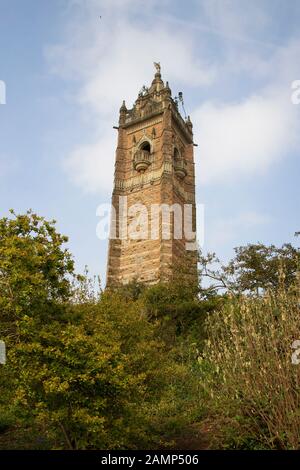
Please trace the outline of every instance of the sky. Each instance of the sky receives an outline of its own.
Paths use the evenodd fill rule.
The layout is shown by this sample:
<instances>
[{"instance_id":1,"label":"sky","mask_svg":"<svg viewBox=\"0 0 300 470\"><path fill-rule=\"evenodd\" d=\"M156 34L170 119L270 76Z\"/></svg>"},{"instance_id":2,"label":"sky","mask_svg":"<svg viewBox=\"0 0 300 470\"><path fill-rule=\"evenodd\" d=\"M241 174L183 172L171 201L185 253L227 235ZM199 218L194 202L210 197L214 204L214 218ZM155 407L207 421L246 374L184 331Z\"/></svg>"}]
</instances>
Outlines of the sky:
<instances>
[{"instance_id":1,"label":"sky","mask_svg":"<svg viewBox=\"0 0 300 470\"><path fill-rule=\"evenodd\" d=\"M234 255L233 247L258 242L280 245L286 242L295 242L294 232L300 230L299 210L300 136L300 105L292 101L292 84L300 78L300 0L150 0L25 0L0 0L0 91L0 217L6 216L11 207L20 214L30 208L48 219L56 219L59 232L69 236L68 248L73 253L79 273L87 265L91 274L99 274L105 283L107 241L98 239L96 235L98 205L110 202L117 134L113 127L118 124L118 113L123 100L131 108L141 87L151 83L155 70L152 62L160 62L163 80L168 80L174 97L182 90L186 109L194 125L197 202L204 205L204 251L214 251L225 262Z\"/></svg>"}]
</instances>

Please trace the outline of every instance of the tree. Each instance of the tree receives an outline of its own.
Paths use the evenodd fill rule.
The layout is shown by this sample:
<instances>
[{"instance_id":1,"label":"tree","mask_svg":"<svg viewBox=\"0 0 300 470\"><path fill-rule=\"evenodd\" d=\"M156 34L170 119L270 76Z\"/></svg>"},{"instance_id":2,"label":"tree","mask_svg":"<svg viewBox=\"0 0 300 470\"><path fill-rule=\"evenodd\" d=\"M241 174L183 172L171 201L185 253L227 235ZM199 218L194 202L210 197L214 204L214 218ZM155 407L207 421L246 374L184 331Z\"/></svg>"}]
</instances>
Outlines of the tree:
<instances>
[{"instance_id":1,"label":"tree","mask_svg":"<svg viewBox=\"0 0 300 470\"><path fill-rule=\"evenodd\" d=\"M63 246L67 239L56 231L54 221L49 222L30 211L23 215L16 215L13 211L11 218L0 219L0 320L1 336L7 344L7 363L1 367L0 394L0 417L2 410L10 411L15 427L37 429L46 440L48 447L78 449L144 448L160 440L167 425L173 427L174 420L182 425L182 417L177 414L178 403L186 405L186 397L182 390L191 390L188 369L159 335L158 321L149 321L142 298L145 287L134 284L130 292L124 295L124 289L103 292L84 276L75 276L72 257ZM198 377L191 386L198 386ZM184 420L191 412L188 408ZM1 424L7 427L8 419Z\"/></svg>"},{"instance_id":2,"label":"tree","mask_svg":"<svg viewBox=\"0 0 300 470\"><path fill-rule=\"evenodd\" d=\"M74 275L74 265L73 260L68 250L62 247L69 239L58 233L55 228L55 221L48 221L30 211L23 215L17 215L11 210L12 218L0 218L0 323L11 328L16 326L16 322L26 315L47 318L53 309L55 316L58 312L58 304L68 300L72 288L68 276Z\"/></svg>"},{"instance_id":3,"label":"tree","mask_svg":"<svg viewBox=\"0 0 300 470\"><path fill-rule=\"evenodd\" d=\"M79 449L95 448L99 449L133 447L138 443L149 441L154 436L146 432L148 415L145 411L147 402L151 402L152 396L159 394L166 383L164 373L168 360L167 355L163 355L162 345L154 333L155 328L141 315L138 303L125 301L117 294L108 293L102 295L100 303L72 305L68 323L63 323L58 319L44 325L38 324L35 318L24 318L20 325L20 341L9 355L10 367L15 368L15 401L26 414L32 415L55 441L57 446Z\"/></svg>"},{"instance_id":4,"label":"tree","mask_svg":"<svg viewBox=\"0 0 300 470\"><path fill-rule=\"evenodd\" d=\"M202 289L199 291L206 297L213 296L220 290L233 293L248 293L264 291L268 289L276 289L282 281L287 287L295 283L299 270L300 254L299 249L289 244L285 244L278 248L273 245L267 246L260 243L235 247L235 257L226 265L222 265L214 253L208 253L206 256L200 253L199 258L199 266L200 277L202 281ZM204 288L203 284L203 280L209 280L210 284Z\"/></svg>"},{"instance_id":5,"label":"tree","mask_svg":"<svg viewBox=\"0 0 300 470\"><path fill-rule=\"evenodd\" d=\"M30 211L20 215L11 210L10 217L0 218L0 337L5 341L8 354L7 365L1 366L1 375L0 386L1 394L0 401L1 413L3 409L9 414L10 405L13 401L12 396L13 389L18 389L18 380L24 371L22 363L12 365L11 360L17 346L24 340L24 325L34 323L37 332L42 330L45 324L53 325L53 320L64 317L66 313L66 307L65 303L71 295L71 279L74 274L73 260L69 252L62 246L69 240L55 230L55 221L48 221ZM65 319L65 323L69 320Z\"/></svg>"},{"instance_id":6,"label":"tree","mask_svg":"<svg viewBox=\"0 0 300 470\"><path fill-rule=\"evenodd\" d=\"M199 254L198 259L200 286L200 295L204 298L208 298L215 297L219 291L231 291L231 285L228 272L225 265L222 265L219 259L215 253L207 253L205 256L200 250ZM204 285L206 281L207 285Z\"/></svg>"},{"instance_id":7,"label":"tree","mask_svg":"<svg viewBox=\"0 0 300 470\"><path fill-rule=\"evenodd\" d=\"M258 292L261 290L272 289L276 289L282 281L287 287L293 284L296 280L297 273L299 270L300 253L298 249L289 244L285 244L278 248L273 245L267 246L260 244L250 244L244 247L239 247L235 248L236 255L226 268L226 272L232 275L234 279L234 286L237 290L242 291Z\"/></svg>"}]
</instances>

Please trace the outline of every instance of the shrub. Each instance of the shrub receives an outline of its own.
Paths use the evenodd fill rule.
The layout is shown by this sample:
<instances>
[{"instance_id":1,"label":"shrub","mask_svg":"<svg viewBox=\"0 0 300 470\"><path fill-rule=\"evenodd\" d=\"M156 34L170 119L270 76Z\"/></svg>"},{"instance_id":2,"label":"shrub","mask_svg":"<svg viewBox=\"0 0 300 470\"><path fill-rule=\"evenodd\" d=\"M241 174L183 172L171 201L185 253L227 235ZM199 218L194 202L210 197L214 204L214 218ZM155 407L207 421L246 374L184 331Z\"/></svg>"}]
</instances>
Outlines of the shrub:
<instances>
[{"instance_id":1,"label":"shrub","mask_svg":"<svg viewBox=\"0 0 300 470\"><path fill-rule=\"evenodd\" d=\"M149 408L154 399L158 400L166 383L165 371L168 367L168 356L163 354L163 344L156 338L155 327L141 315L138 303L124 301L119 295L104 294L99 303L73 306L76 311L75 322L70 312L69 322L55 321L43 325L35 319L28 317L19 323L20 341L9 353L8 360L15 371L15 399L19 405L29 416L33 414L38 422L57 437L57 442L64 438L67 447L76 449L93 448L103 449L110 448L134 448L137 442L145 444L155 437L146 431L149 417L145 411L147 401Z\"/></svg>"},{"instance_id":2,"label":"shrub","mask_svg":"<svg viewBox=\"0 0 300 470\"><path fill-rule=\"evenodd\" d=\"M231 446L243 447L247 440L250 447L256 445L267 448L298 449L300 444L300 365L292 364L291 357L293 351L291 347L294 340L300 339L299 288L286 290L283 283L277 293L270 293L261 298L234 298L224 306L222 310L209 318L207 324L208 339L203 354L199 359L203 384L211 396L211 407L220 415L219 419L231 423L230 426L236 430L230 435Z\"/></svg>"}]
</instances>

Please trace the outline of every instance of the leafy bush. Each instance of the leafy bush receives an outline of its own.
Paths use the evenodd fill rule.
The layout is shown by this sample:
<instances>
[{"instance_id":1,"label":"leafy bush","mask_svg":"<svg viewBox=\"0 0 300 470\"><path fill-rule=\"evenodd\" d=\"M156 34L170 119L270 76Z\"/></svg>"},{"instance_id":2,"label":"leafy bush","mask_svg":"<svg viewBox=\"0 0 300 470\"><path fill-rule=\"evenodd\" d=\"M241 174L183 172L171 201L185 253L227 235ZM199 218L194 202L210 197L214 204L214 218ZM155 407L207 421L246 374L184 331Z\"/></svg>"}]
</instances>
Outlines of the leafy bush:
<instances>
[{"instance_id":1,"label":"leafy bush","mask_svg":"<svg viewBox=\"0 0 300 470\"><path fill-rule=\"evenodd\" d=\"M286 290L283 282L277 293L268 293L262 298L232 298L230 303L225 304L223 310L210 317L207 323L208 338L203 354L199 359L203 383L211 397L211 407L227 424L223 430L232 430L230 437L231 446L244 447L246 442L250 445L261 446L267 448L298 449L300 445L300 366L293 364L291 358L293 351L291 347L293 341L299 339L300 326L299 303L299 286Z\"/></svg>"},{"instance_id":2,"label":"leafy bush","mask_svg":"<svg viewBox=\"0 0 300 470\"><path fill-rule=\"evenodd\" d=\"M11 427L14 422L14 418L10 410L1 406L0 409L0 433L2 433Z\"/></svg>"},{"instance_id":3,"label":"leafy bush","mask_svg":"<svg viewBox=\"0 0 300 470\"><path fill-rule=\"evenodd\" d=\"M68 322L54 321L44 326L28 316L19 324L20 342L10 351L9 360L18 375L15 382L17 403L30 415L34 414L38 422L59 438L63 436L68 447L73 449L94 448L134 448L137 444L146 445L156 436L146 432L150 415L147 411L147 403L150 410L154 401L158 402L166 385L166 373L171 373L170 358L163 350L163 345L155 334L155 327L140 312L140 307L138 303L124 301L118 294L107 293L102 295L101 301L93 305L78 305L73 307L76 311L76 322L72 321L71 312Z\"/></svg>"}]
</instances>

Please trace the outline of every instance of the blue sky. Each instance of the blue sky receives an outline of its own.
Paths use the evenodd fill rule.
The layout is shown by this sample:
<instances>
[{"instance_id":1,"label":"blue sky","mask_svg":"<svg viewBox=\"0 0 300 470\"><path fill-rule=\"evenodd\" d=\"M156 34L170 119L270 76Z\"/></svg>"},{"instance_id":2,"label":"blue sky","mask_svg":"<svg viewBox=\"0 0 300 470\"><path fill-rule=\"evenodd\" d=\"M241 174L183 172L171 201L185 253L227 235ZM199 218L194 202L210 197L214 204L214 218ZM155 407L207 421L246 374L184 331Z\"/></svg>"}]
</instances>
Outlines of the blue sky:
<instances>
[{"instance_id":1,"label":"blue sky","mask_svg":"<svg viewBox=\"0 0 300 470\"><path fill-rule=\"evenodd\" d=\"M0 180L1 216L6 215L10 207L21 213L29 208L46 217L57 219L58 229L70 237L69 246L80 272L85 265L104 279L107 243L96 238L97 206L110 200L116 139L112 126L117 124L119 107L124 98L130 107L143 84L149 85L154 74L153 61L161 61L163 79L169 81L173 94L183 90L186 108L194 124L196 148L197 202L205 204L205 235L204 250L216 251L220 258L225 260L232 256L234 246L258 241L279 244L292 241L294 232L300 230L299 203L300 106L291 103L291 82L300 79L300 2L296 0L191 0L186 2L166 0L144 2L129 0L0 0L0 79L6 83L6 105L0 105Z\"/></svg>"}]
</instances>

